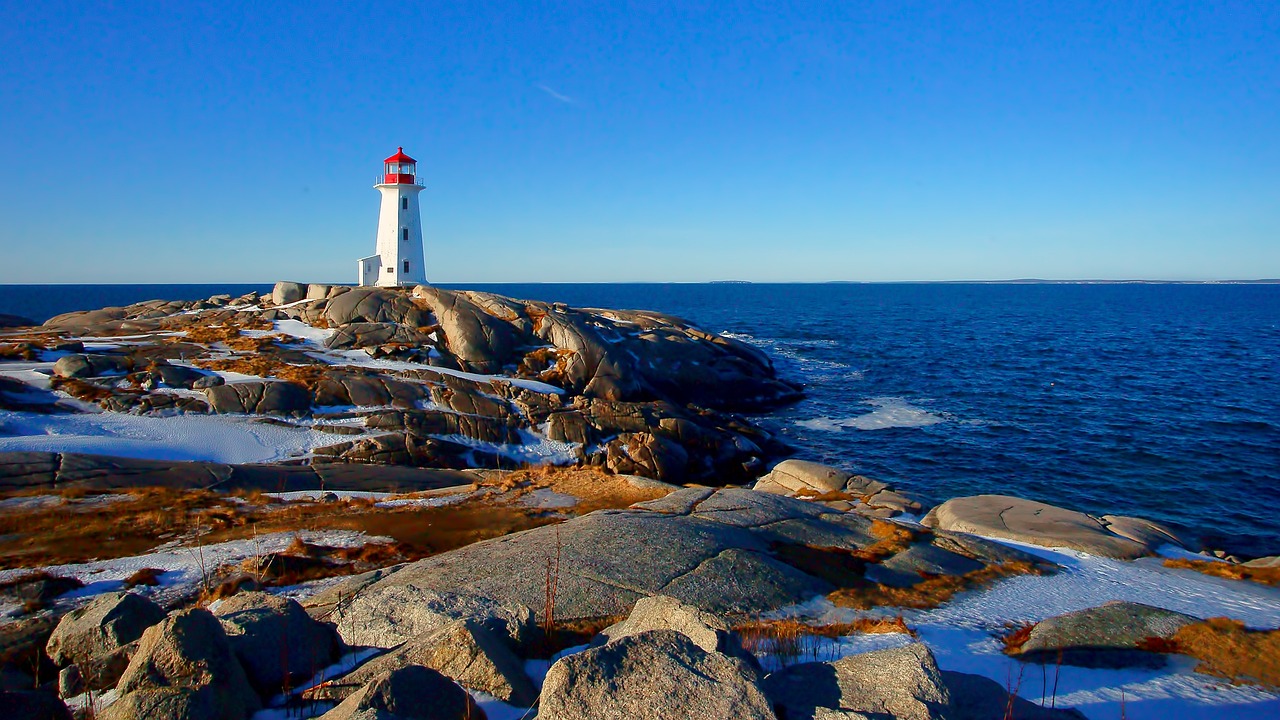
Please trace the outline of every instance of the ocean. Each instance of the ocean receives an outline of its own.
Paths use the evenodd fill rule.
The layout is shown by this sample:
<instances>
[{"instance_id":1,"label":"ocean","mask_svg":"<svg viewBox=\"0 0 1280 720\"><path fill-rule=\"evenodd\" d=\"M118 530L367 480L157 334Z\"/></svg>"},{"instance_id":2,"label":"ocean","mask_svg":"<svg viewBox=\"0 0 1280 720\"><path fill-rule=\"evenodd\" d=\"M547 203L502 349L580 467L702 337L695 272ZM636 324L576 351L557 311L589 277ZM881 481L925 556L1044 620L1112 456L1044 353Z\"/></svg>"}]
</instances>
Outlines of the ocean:
<instances>
[{"instance_id":1,"label":"ocean","mask_svg":"<svg viewBox=\"0 0 1280 720\"><path fill-rule=\"evenodd\" d=\"M804 383L809 397L794 406L753 418L792 443L798 457L838 465L936 501L956 496L986 493L1011 494L1098 514L1128 514L1157 520L1203 540L1207 546L1250 556L1280 553L1280 285L1130 284L923 284L485 284L470 288L579 306L653 309L681 316L710 331L728 333L768 351L783 376ZM161 298L188 299L270 288L262 285L64 285L60 286L0 286L0 311L41 320L62 312Z\"/></svg>"}]
</instances>

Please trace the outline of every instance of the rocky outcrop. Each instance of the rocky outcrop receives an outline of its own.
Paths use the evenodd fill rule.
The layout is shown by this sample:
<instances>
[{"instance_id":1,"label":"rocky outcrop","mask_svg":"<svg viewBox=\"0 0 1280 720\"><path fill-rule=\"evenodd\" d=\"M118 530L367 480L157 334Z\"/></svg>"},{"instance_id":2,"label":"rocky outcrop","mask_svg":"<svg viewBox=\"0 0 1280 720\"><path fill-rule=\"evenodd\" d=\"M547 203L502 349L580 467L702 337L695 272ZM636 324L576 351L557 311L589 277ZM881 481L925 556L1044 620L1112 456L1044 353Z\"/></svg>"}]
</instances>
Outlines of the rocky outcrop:
<instances>
[{"instance_id":1,"label":"rocky outcrop","mask_svg":"<svg viewBox=\"0 0 1280 720\"><path fill-rule=\"evenodd\" d=\"M671 482L743 483L761 474L767 459L787 452L784 444L733 411L763 411L800 398L799 388L778 378L768 357L744 343L706 332L679 318L652 312L590 309L424 286L413 289L364 287L352 288L280 282L268 297L220 295L197 301L148 301L124 307L66 314L47 322L44 328L61 334L133 335L126 352L76 354L58 360L56 389L109 411L151 415L205 412L293 417L390 406L403 415L397 426L388 427L386 415L370 419L371 440L339 441L315 453L324 461L402 464L428 467L499 466L521 452L493 447L531 443L539 436L576 445L562 454L616 473L642 475ZM419 364L366 368L349 354L358 348L372 358ZM296 326L272 326L289 318L329 332L290 337ZM174 390L203 390L204 400Z\"/></svg>"},{"instance_id":2,"label":"rocky outcrop","mask_svg":"<svg viewBox=\"0 0 1280 720\"><path fill-rule=\"evenodd\" d=\"M1016 497L996 495L980 495L949 500L933 509L923 520L925 526L1052 547L1063 547L1105 557L1131 559L1151 554L1167 541L1165 537L1145 536L1142 541L1109 531L1107 523L1086 514Z\"/></svg>"},{"instance_id":3,"label":"rocky outcrop","mask_svg":"<svg viewBox=\"0 0 1280 720\"><path fill-rule=\"evenodd\" d=\"M164 620L165 612L152 601L132 593L107 593L96 598L87 605L63 616L46 645L46 653L55 664L64 669L63 695L73 695L85 688L97 690L113 687L127 666L139 640L146 629Z\"/></svg>"},{"instance_id":4,"label":"rocky outcrop","mask_svg":"<svg viewBox=\"0 0 1280 720\"><path fill-rule=\"evenodd\" d=\"M339 655L340 643L333 627L316 621L295 601L262 592L241 592L223 601L214 613L219 620L234 652L250 681L262 697L269 697L301 680L307 679L334 662Z\"/></svg>"},{"instance_id":5,"label":"rocky outcrop","mask_svg":"<svg viewBox=\"0 0 1280 720\"><path fill-rule=\"evenodd\" d=\"M189 720L243 720L260 707L259 701L247 679L218 620L205 609L191 609L174 614L144 632L137 651L116 687L119 699L99 715L106 720L139 720L162 717Z\"/></svg>"},{"instance_id":6,"label":"rocky outcrop","mask_svg":"<svg viewBox=\"0 0 1280 720\"><path fill-rule=\"evenodd\" d=\"M485 720L485 715L466 692L438 672L419 666L408 666L378 675L333 709L320 716L320 720Z\"/></svg>"},{"instance_id":7,"label":"rocky outcrop","mask_svg":"<svg viewBox=\"0 0 1280 720\"><path fill-rule=\"evenodd\" d=\"M1020 659L1043 663L1058 663L1089 667L1163 666L1165 656L1144 650L1147 644L1154 640L1171 640L1182 627L1198 622L1197 618L1185 614L1137 603L1118 601L1049 618L1035 624L1011 653Z\"/></svg>"},{"instance_id":8,"label":"rocky outcrop","mask_svg":"<svg viewBox=\"0 0 1280 720\"><path fill-rule=\"evenodd\" d=\"M509 639L514 648L531 644L535 631L533 611L521 603L496 601L484 596L446 590L439 585L429 586L417 583L407 577L401 582L389 582L401 574L398 572L353 594L349 602L337 605L329 615L343 641L350 645L386 648L394 647L459 620L469 620Z\"/></svg>"},{"instance_id":9,"label":"rocky outcrop","mask_svg":"<svg viewBox=\"0 0 1280 720\"><path fill-rule=\"evenodd\" d=\"M547 720L593 720L599 718L661 717L666 718L734 718L742 720L774 720L776 716L750 669L741 661L716 652L706 652L683 634L670 630L655 630L634 635L557 660L549 670L540 695L538 717Z\"/></svg>"},{"instance_id":10,"label":"rocky outcrop","mask_svg":"<svg viewBox=\"0 0 1280 720\"><path fill-rule=\"evenodd\" d=\"M785 710L784 718L844 717L836 713L862 713L853 717L890 717L896 720L940 720L949 716L951 697L931 652L922 643L912 643L906 646L849 656L830 663L808 663L790 666L765 678L764 688L771 701Z\"/></svg>"},{"instance_id":11,"label":"rocky outcrop","mask_svg":"<svg viewBox=\"0 0 1280 720\"><path fill-rule=\"evenodd\" d=\"M252 381L215 386L204 391L211 407L218 413L300 416L309 413L312 395L304 388L291 382L260 382Z\"/></svg>"}]
</instances>

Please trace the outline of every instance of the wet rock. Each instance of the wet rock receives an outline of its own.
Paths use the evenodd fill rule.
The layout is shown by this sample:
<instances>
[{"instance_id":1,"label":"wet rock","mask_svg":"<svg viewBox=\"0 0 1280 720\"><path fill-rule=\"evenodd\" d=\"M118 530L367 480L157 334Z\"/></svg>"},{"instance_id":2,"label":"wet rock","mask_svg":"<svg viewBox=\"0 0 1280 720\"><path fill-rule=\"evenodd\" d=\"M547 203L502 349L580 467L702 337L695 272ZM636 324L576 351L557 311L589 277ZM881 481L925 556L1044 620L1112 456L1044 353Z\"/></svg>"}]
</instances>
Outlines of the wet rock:
<instances>
[{"instance_id":1,"label":"wet rock","mask_svg":"<svg viewBox=\"0 0 1280 720\"><path fill-rule=\"evenodd\" d=\"M1116 601L1096 607L1048 618L1035 625L1014 656L1024 660L1043 663L1057 663L1060 655L1063 663L1071 665L1108 668L1134 666L1158 667L1164 664L1166 656L1143 651L1139 648L1144 642L1154 639L1170 640L1183 627L1198 621L1192 616L1142 604Z\"/></svg>"},{"instance_id":2,"label":"wet rock","mask_svg":"<svg viewBox=\"0 0 1280 720\"><path fill-rule=\"evenodd\" d=\"M236 656L252 684L262 697L269 697L307 678L337 660L340 644L333 627L314 621L296 601L262 592L241 592L225 600L219 605L216 614Z\"/></svg>"},{"instance_id":3,"label":"wet rock","mask_svg":"<svg viewBox=\"0 0 1280 720\"><path fill-rule=\"evenodd\" d=\"M101 713L103 720L141 720L148 718L169 717L196 720L243 720L261 706L217 619L205 609L191 609L174 614L144 632L137 651L117 685L118 700Z\"/></svg>"},{"instance_id":4,"label":"wet rock","mask_svg":"<svg viewBox=\"0 0 1280 720\"><path fill-rule=\"evenodd\" d=\"M890 717L896 720L941 720L950 716L951 697L931 652L922 643L912 643L907 646L853 655L831 663L808 663L790 666L764 680L764 689L770 699L784 710L786 719L801 718L841 717L837 712L854 712L870 718Z\"/></svg>"},{"instance_id":5,"label":"wet rock","mask_svg":"<svg viewBox=\"0 0 1280 720\"><path fill-rule=\"evenodd\" d=\"M378 675L332 710L320 716L320 720L483 720L485 715L466 692L440 673L424 667L411 665Z\"/></svg>"},{"instance_id":6,"label":"wet rock","mask_svg":"<svg viewBox=\"0 0 1280 720\"><path fill-rule=\"evenodd\" d=\"M549 669L539 700L539 718L546 720L584 720L602 718L656 717L669 718L722 718L774 720L772 707L754 678L754 672L741 661L716 652L708 653L682 634L668 630L655 630L634 635L560 659Z\"/></svg>"},{"instance_id":7,"label":"wet rock","mask_svg":"<svg viewBox=\"0 0 1280 720\"><path fill-rule=\"evenodd\" d=\"M1065 547L1095 555L1124 559L1132 559L1153 553L1156 547L1109 532L1104 524L1086 514L1016 497L993 495L981 495L952 499L933 509L922 521L925 526L1052 547Z\"/></svg>"}]
</instances>

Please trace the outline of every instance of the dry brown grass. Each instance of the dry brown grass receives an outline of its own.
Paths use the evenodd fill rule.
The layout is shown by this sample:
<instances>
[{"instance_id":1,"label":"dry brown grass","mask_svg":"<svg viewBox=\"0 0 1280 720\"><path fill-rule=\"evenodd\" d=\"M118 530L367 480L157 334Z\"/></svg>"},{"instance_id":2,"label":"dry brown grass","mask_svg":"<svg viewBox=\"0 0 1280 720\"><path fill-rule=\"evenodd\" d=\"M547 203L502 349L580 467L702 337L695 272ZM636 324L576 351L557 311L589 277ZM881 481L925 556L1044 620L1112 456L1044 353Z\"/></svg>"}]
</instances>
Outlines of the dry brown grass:
<instances>
[{"instance_id":1,"label":"dry brown grass","mask_svg":"<svg viewBox=\"0 0 1280 720\"><path fill-rule=\"evenodd\" d=\"M0 360L19 360L32 361L37 359L39 349L43 349L43 344L31 343L5 343L0 345Z\"/></svg>"},{"instance_id":2,"label":"dry brown grass","mask_svg":"<svg viewBox=\"0 0 1280 720\"><path fill-rule=\"evenodd\" d=\"M1276 567L1264 568L1255 568L1242 565L1224 562L1204 560L1195 560L1178 558L1163 560L1164 567L1193 570L1212 576L1236 580L1246 580L1272 586L1280 586L1280 568Z\"/></svg>"},{"instance_id":3,"label":"dry brown grass","mask_svg":"<svg viewBox=\"0 0 1280 720\"><path fill-rule=\"evenodd\" d=\"M915 637L916 633L908 627L902 617L892 618L862 618L850 623L811 625L793 618L749 621L737 624L732 628L739 636L745 649L754 654L770 654L776 657L785 665L798 661L819 662L833 658L822 657L825 646L820 640L859 634L903 633Z\"/></svg>"},{"instance_id":4,"label":"dry brown grass","mask_svg":"<svg viewBox=\"0 0 1280 720\"><path fill-rule=\"evenodd\" d=\"M159 586L159 576L165 571L154 568L142 568L130 575L124 582L126 588L133 588L139 586Z\"/></svg>"},{"instance_id":5,"label":"dry brown grass","mask_svg":"<svg viewBox=\"0 0 1280 720\"><path fill-rule=\"evenodd\" d=\"M76 378L66 378L55 375L50 378L50 387L54 390L63 392L74 398L87 402L95 403L119 393L129 391L114 390L108 389L87 381Z\"/></svg>"},{"instance_id":6,"label":"dry brown grass","mask_svg":"<svg viewBox=\"0 0 1280 720\"><path fill-rule=\"evenodd\" d=\"M867 547L853 552L858 556L871 563L877 563L908 548L918 537L917 532L896 523L875 519L872 523L870 530L872 536L878 539Z\"/></svg>"},{"instance_id":7,"label":"dry brown grass","mask_svg":"<svg viewBox=\"0 0 1280 720\"><path fill-rule=\"evenodd\" d=\"M578 498L579 503L566 511L576 515L580 515L602 509L622 509L635 503L664 497L668 491L658 488L637 488L623 478L592 467L536 466L513 471L491 473L486 480L479 482L479 486L494 487L508 494L507 500L513 500L537 489L547 489Z\"/></svg>"},{"instance_id":8,"label":"dry brown grass","mask_svg":"<svg viewBox=\"0 0 1280 720\"><path fill-rule=\"evenodd\" d=\"M224 342L242 337L240 327L231 325L223 326L198 326L192 326L185 330L185 341L207 345L219 342ZM171 340L182 341L182 337L174 336Z\"/></svg>"},{"instance_id":9,"label":"dry brown grass","mask_svg":"<svg viewBox=\"0 0 1280 720\"><path fill-rule=\"evenodd\" d=\"M1009 631L999 637L1004 653L1012 655L1020 653L1023 645L1027 642L1036 624L1034 623L1025 623L1023 624L1010 626Z\"/></svg>"},{"instance_id":10,"label":"dry brown grass","mask_svg":"<svg viewBox=\"0 0 1280 720\"><path fill-rule=\"evenodd\" d=\"M895 607L919 609L927 609L937 607L950 600L959 592L984 585L1001 578L1027 574L1042 574L1043 570L1031 563L1016 561L992 565L958 576L942 575L925 577L921 582L906 588L893 587L866 581L860 586L840 588L827 596L837 606L861 609L870 609L874 607Z\"/></svg>"},{"instance_id":11,"label":"dry brown grass","mask_svg":"<svg viewBox=\"0 0 1280 720\"><path fill-rule=\"evenodd\" d=\"M261 356L194 360L193 364L200 368L217 371L232 372L263 377L271 377L295 383L313 391L324 376L327 366L322 364L302 365L295 365Z\"/></svg>"},{"instance_id":12,"label":"dry brown grass","mask_svg":"<svg viewBox=\"0 0 1280 720\"><path fill-rule=\"evenodd\" d=\"M192 519L200 510L220 505L225 502L214 493L198 490L175 490L163 488L139 488L127 491L132 500L87 507L64 505L0 514L0 569L54 565L140 554L149 550L161 541L157 538L183 532L192 524Z\"/></svg>"},{"instance_id":13,"label":"dry brown grass","mask_svg":"<svg viewBox=\"0 0 1280 720\"><path fill-rule=\"evenodd\" d=\"M1280 630L1255 631L1247 629L1243 623L1228 618L1218 617L1185 626L1179 630L1171 641L1160 641L1153 639L1142 645L1143 649L1159 652L1173 652L1190 656L1200 661L1198 672L1225 678L1236 684L1257 684L1272 688L1280 688Z\"/></svg>"},{"instance_id":14,"label":"dry brown grass","mask_svg":"<svg viewBox=\"0 0 1280 720\"><path fill-rule=\"evenodd\" d=\"M841 490L824 492L820 492L813 488L806 487L801 489L795 493L796 497L811 501L818 502L844 501L851 502L860 499L859 496Z\"/></svg>"}]
</instances>

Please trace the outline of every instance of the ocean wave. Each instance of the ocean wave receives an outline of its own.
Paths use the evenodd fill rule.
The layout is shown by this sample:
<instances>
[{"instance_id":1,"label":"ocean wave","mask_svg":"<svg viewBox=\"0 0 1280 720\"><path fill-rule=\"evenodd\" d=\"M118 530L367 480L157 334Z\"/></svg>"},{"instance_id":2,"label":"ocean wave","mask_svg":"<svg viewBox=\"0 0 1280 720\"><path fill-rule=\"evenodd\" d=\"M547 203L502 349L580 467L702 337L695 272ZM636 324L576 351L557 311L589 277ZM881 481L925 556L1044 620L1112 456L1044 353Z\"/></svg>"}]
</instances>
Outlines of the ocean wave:
<instances>
[{"instance_id":1,"label":"ocean wave","mask_svg":"<svg viewBox=\"0 0 1280 720\"><path fill-rule=\"evenodd\" d=\"M820 417L796 422L798 426L813 430L832 432L837 432L846 428L862 430L875 430L893 428L914 428L931 426L944 422L948 419L945 415L936 414L912 404L903 398L897 397L881 397L867 399L862 402L876 408L869 413L843 418Z\"/></svg>"}]
</instances>

